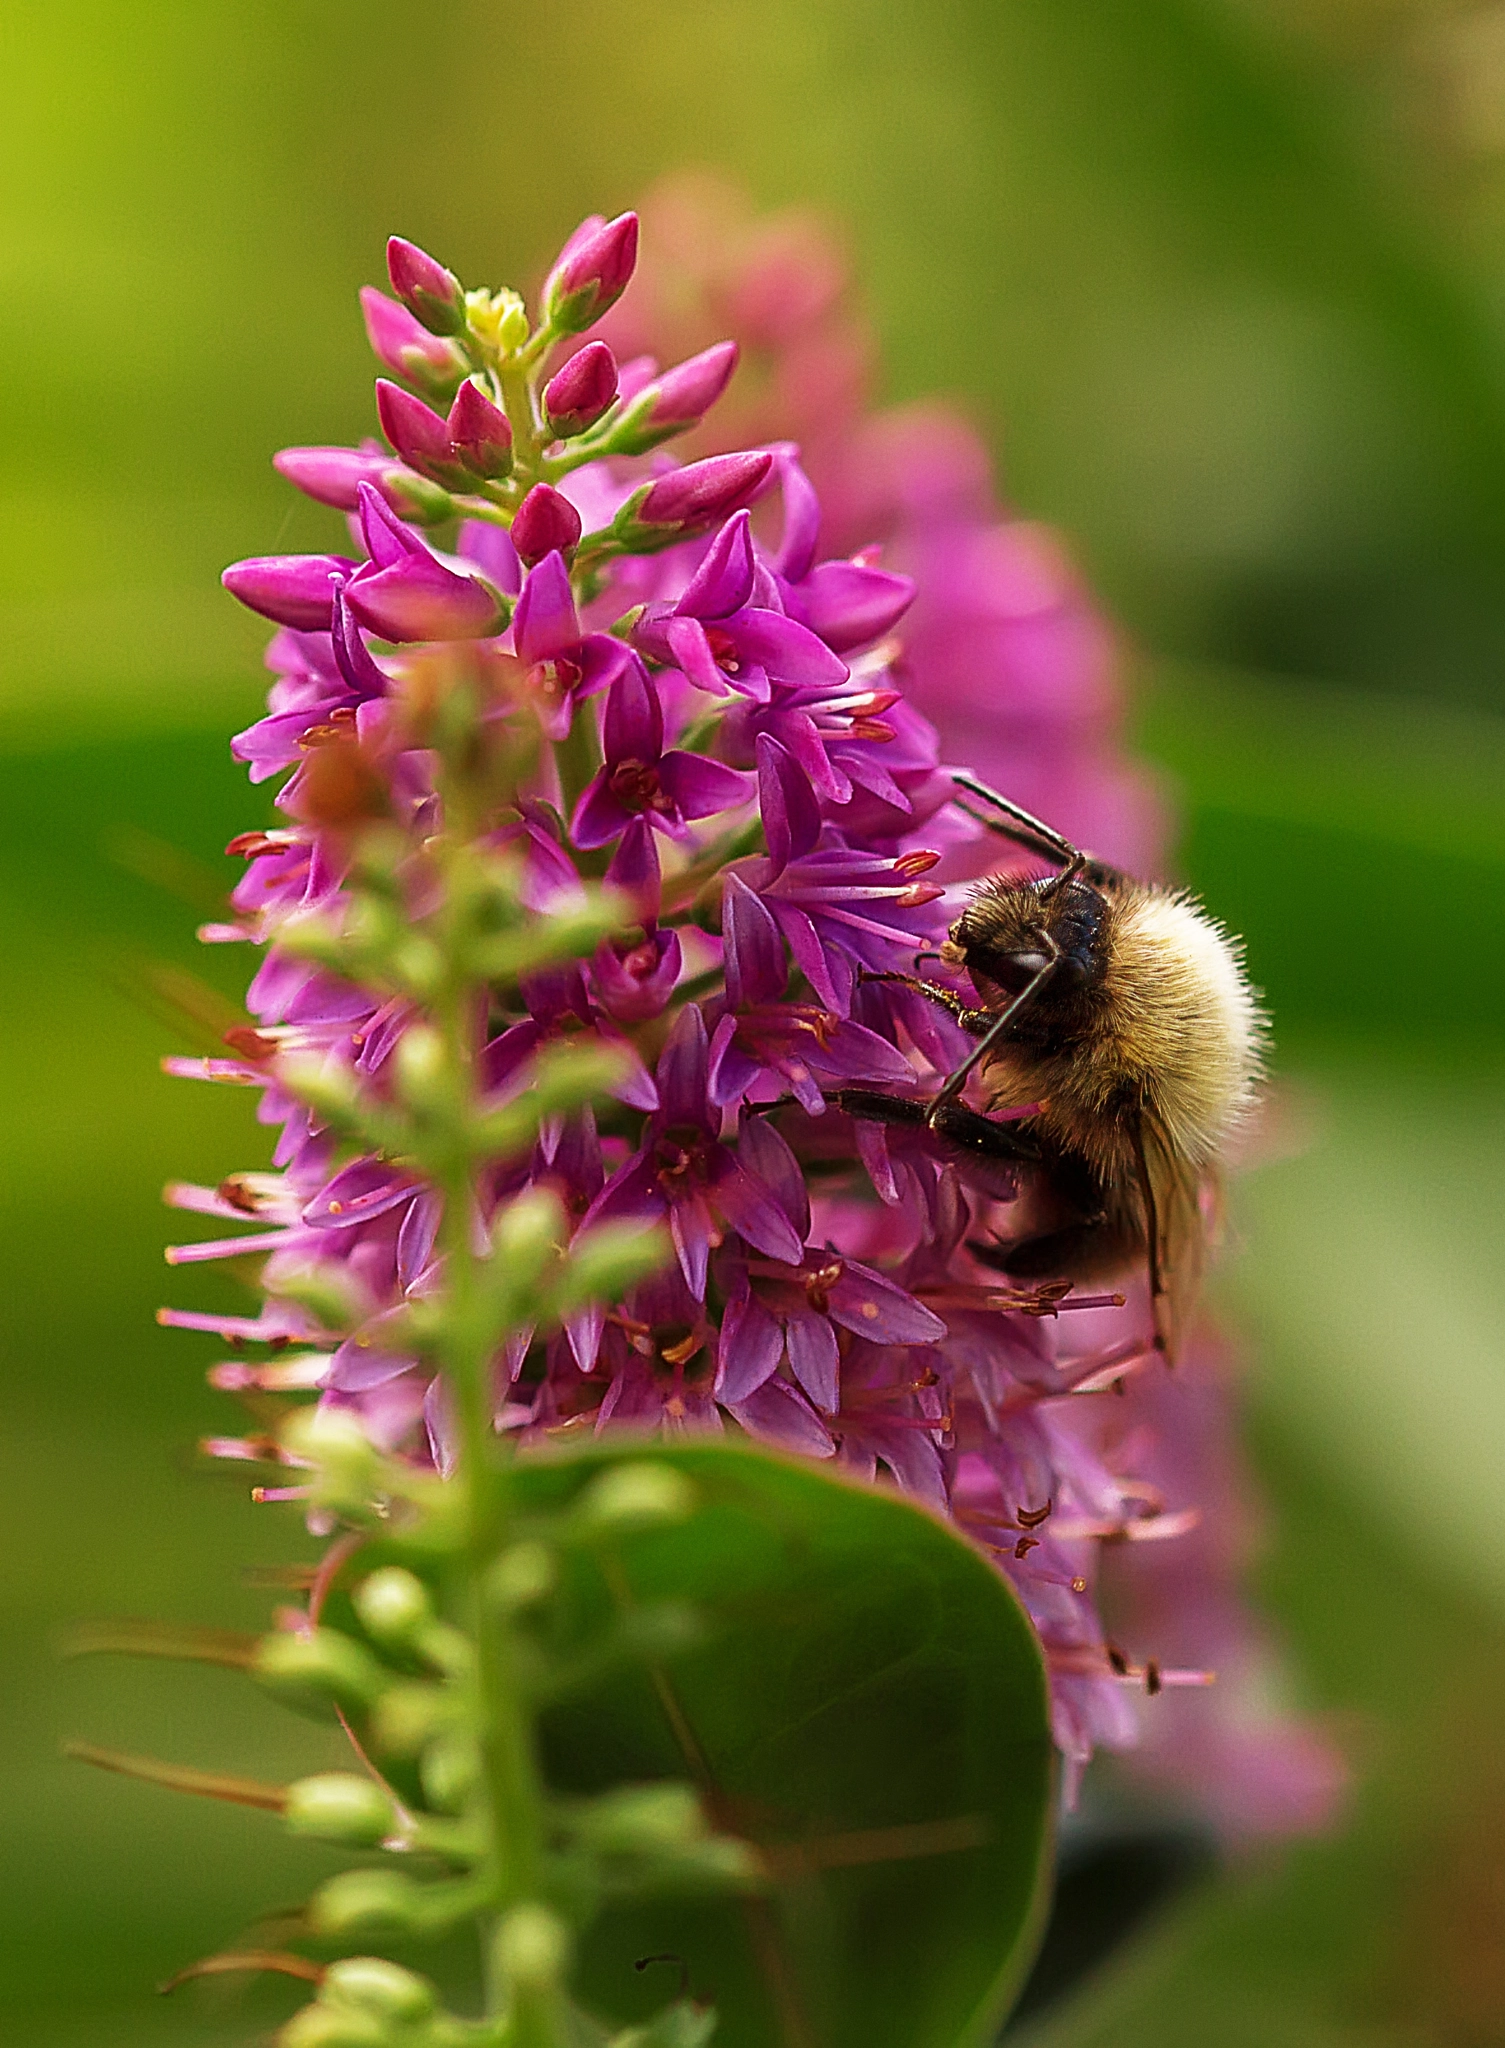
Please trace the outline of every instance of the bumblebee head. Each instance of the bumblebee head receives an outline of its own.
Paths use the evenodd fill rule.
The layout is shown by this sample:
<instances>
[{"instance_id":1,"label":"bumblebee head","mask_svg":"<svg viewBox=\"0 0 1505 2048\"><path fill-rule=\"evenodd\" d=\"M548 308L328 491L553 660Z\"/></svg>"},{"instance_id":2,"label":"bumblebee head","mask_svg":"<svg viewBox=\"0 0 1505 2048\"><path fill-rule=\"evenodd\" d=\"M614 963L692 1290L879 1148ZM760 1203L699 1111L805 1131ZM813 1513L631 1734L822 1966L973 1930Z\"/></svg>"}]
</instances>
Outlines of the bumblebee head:
<instances>
[{"instance_id":1,"label":"bumblebee head","mask_svg":"<svg viewBox=\"0 0 1505 2048\"><path fill-rule=\"evenodd\" d=\"M1102 893L1089 882L1075 877L1060 883L1049 877L1045 883L991 880L980 885L963 914L951 925L942 959L1007 993L1021 992L1048 964L1056 963L1050 985L1057 997L1099 980L1103 971L1107 934L1107 905Z\"/></svg>"}]
</instances>

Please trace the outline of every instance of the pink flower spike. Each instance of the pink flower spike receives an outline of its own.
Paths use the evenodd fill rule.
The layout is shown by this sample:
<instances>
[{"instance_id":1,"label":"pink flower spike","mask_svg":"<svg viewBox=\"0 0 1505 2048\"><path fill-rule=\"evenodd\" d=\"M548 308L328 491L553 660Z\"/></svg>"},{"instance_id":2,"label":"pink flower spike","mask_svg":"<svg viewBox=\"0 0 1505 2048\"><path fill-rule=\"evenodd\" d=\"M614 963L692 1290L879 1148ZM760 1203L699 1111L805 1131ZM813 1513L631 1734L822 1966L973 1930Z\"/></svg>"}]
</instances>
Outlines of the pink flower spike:
<instances>
[{"instance_id":1,"label":"pink flower spike","mask_svg":"<svg viewBox=\"0 0 1505 2048\"><path fill-rule=\"evenodd\" d=\"M564 246L545 283L542 302L545 321L556 334L579 332L589 328L623 293L636 264L639 225L636 213L628 212L607 223L595 215L582 222Z\"/></svg>"},{"instance_id":2,"label":"pink flower spike","mask_svg":"<svg viewBox=\"0 0 1505 2048\"><path fill-rule=\"evenodd\" d=\"M447 433L453 450L465 467L487 480L497 480L509 474L513 463L513 434L507 414L490 399L472 377L461 383L447 419Z\"/></svg>"},{"instance_id":3,"label":"pink flower spike","mask_svg":"<svg viewBox=\"0 0 1505 2048\"><path fill-rule=\"evenodd\" d=\"M392 237L387 244L388 272L395 293L430 333L441 336L460 333L464 326L464 296L457 278L418 246L399 237Z\"/></svg>"},{"instance_id":4,"label":"pink flower spike","mask_svg":"<svg viewBox=\"0 0 1505 2048\"><path fill-rule=\"evenodd\" d=\"M597 339L584 345L550 380L544 391L545 412L551 432L562 440L577 435L595 423L611 405L618 393L618 368L612 351L606 342Z\"/></svg>"},{"instance_id":5,"label":"pink flower spike","mask_svg":"<svg viewBox=\"0 0 1505 2048\"><path fill-rule=\"evenodd\" d=\"M569 500L547 483L539 483L529 491L513 520L511 538L520 560L530 568L554 551L566 556L573 552L581 537L582 525L580 514Z\"/></svg>"}]
</instances>

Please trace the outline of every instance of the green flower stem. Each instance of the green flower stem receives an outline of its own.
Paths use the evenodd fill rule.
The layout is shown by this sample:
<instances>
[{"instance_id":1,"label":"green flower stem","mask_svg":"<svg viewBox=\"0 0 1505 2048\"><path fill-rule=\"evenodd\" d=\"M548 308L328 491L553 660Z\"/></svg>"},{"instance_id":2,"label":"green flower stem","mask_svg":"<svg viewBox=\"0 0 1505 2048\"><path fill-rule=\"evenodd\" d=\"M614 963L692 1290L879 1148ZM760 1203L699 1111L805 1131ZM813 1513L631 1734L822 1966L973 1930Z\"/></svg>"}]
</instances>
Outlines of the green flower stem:
<instances>
[{"instance_id":1,"label":"green flower stem","mask_svg":"<svg viewBox=\"0 0 1505 2048\"><path fill-rule=\"evenodd\" d=\"M460 1561L461 1599L476 1650L476 1713L492 1886L497 1918L539 1894L544 1852L544 1800L529 1708L519 1679L512 1626L502 1606L485 1595L487 1567L505 1545L510 1521L509 1455L494 1427L492 1369L495 1341L494 1309L473 1241L474 1186L465 1134L479 1114L475 1053L475 1014L483 990L465 976L454 976L433 1017L443 1045L453 1120L448 1154L436 1176L444 1201L439 1240L443 1251L446 1303L438 1345L456 1416L459 1445L458 1483L465 1502L466 1545ZM451 860L445 923L450 962L464 958L468 909L463 879ZM483 1945L488 1960L487 2015L499 2021L516 2002L497 1955L495 1928ZM445 794L452 850L463 847L469 806L458 789ZM556 2048L557 2030L540 2027L535 2011L527 2048Z\"/></svg>"},{"instance_id":2,"label":"green flower stem","mask_svg":"<svg viewBox=\"0 0 1505 2048\"><path fill-rule=\"evenodd\" d=\"M531 375L516 357L502 360L497 371L506 411L513 430L513 475L525 493L527 486L542 477L542 442L538 426Z\"/></svg>"},{"instance_id":3,"label":"green flower stem","mask_svg":"<svg viewBox=\"0 0 1505 2048\"><path fill-rule=\"evenodd\" d=\"M571 816L575 805L601 765L600 746L595 721L577 708L567 737L556 745L555 752L560 776L563 812L566 819Z\"/></svg>"}]
</instances>

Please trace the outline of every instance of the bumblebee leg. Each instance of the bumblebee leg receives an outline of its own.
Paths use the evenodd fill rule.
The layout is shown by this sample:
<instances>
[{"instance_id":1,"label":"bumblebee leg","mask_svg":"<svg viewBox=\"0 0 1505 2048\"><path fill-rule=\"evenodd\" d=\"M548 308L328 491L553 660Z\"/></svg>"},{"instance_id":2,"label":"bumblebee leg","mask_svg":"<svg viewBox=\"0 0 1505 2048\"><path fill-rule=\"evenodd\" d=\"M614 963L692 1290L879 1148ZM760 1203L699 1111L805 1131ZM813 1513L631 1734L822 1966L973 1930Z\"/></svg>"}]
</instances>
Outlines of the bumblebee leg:
<instances>
[{"instance_id":1,"label":"bumblebee leg","mask_svg":"<svg viewBox=\"0 0 1505 2048\"><path fill-rule=\"evenodd\" d=\"M931 1104L930 1121L934 1124L938 1115L950 1104L958 1100L973 1070L1003 1038L1010 1024L1029 1003L1054 972L1061 955L1047 931L1041 936L1052 948L1052 955L1002 1011L989 1016L987 1027L966 1059L948 1078Z\"/></svg>"},{"instance_id":2,"label":"bumblebee leg","mask_svg":"<svg viewBox=\"0 0 1505 2048\"><path fill-rule=\"evenodd\" d=\"M1147 1261L1152 1313L1155 1325L1155 1347L1163 1353L1170 1353L1167 1326L1160 1226L1154 1187L1145 1150L1141 1123L1136 1116L1134 1123L1134 1143L1136 1174L1145 1211Z\"/></svg>"},{"instance_id":3,"label":"bumblebee leg","mask_svg":"<svg viewBox=\"0 0 1505 2048\"><path fill-rule=\"evenodd\" d=\"M948 1011L961 1028L976 1036L986 1032L994 1021L994 1012L967 1005L956 992L941 985L908 975L890 972L878 973L863 971L859 978L865 982L883 982L898 983L934 1002Z\"/></svg>"}]
</instances>

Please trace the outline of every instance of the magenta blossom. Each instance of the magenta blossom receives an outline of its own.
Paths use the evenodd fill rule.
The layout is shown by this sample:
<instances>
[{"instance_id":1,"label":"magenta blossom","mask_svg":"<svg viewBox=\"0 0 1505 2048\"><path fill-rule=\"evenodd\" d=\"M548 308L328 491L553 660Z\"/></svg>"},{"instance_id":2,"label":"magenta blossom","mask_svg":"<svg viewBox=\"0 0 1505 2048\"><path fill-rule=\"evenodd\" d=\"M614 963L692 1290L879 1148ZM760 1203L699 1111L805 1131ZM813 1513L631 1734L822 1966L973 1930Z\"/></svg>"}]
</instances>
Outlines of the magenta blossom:
<instances>
[{"instance_id":1,"label":"magenta blossom","mask_svg":"<svg viewBox=\"0 0 1505 2048\"><path fill-rule=\"evenodd\" d=\"M797 1262L803 1248L796 1221L765 1180L720 1139L721 1120L709 1107L707 1035L699 1008L689 1003L681 1013L660 1058L657 1073L659 1105L647 1124L641 1149L610 1180L594 1204L586 1223L624 1216L667 1219L684 1279L697 1300L704 1298L710 1249L723 1243L728 1227L736 1230L748 1244L774 1258Z\"/></svg>"},{"instance_id":2,"label":"magenta blossom","mask_svg":"<svg viewBox=\"0 0 1505 2048\"><path fill-rule=\"evenodd\" d=\"M513 617L512 636L517 658L526 665L526 683L538 707L540 721L549 740L563 740L569 732L576 703L609 688L635 661L625 642L603 633L583 633L569 576L561 554L553 550L528 571Z\"/></svg>"},{"instance_id":3,"label":"magenta blossom","mask_svg":"<svg viewBox=\"0 0 1505 2048\"><path fill-rule=\"evenodd\" d=\"M682 837L691 821L711 816L743 801L748 794L747 777L699 754L664 750L664 721L661 700L635 658L617 675L607 698L603 732L604 764L581 796L570 827L575 844L585 850L603 846L619 835L634 817L642 816L657 831Z\"/></svg>"}]
</instances>

